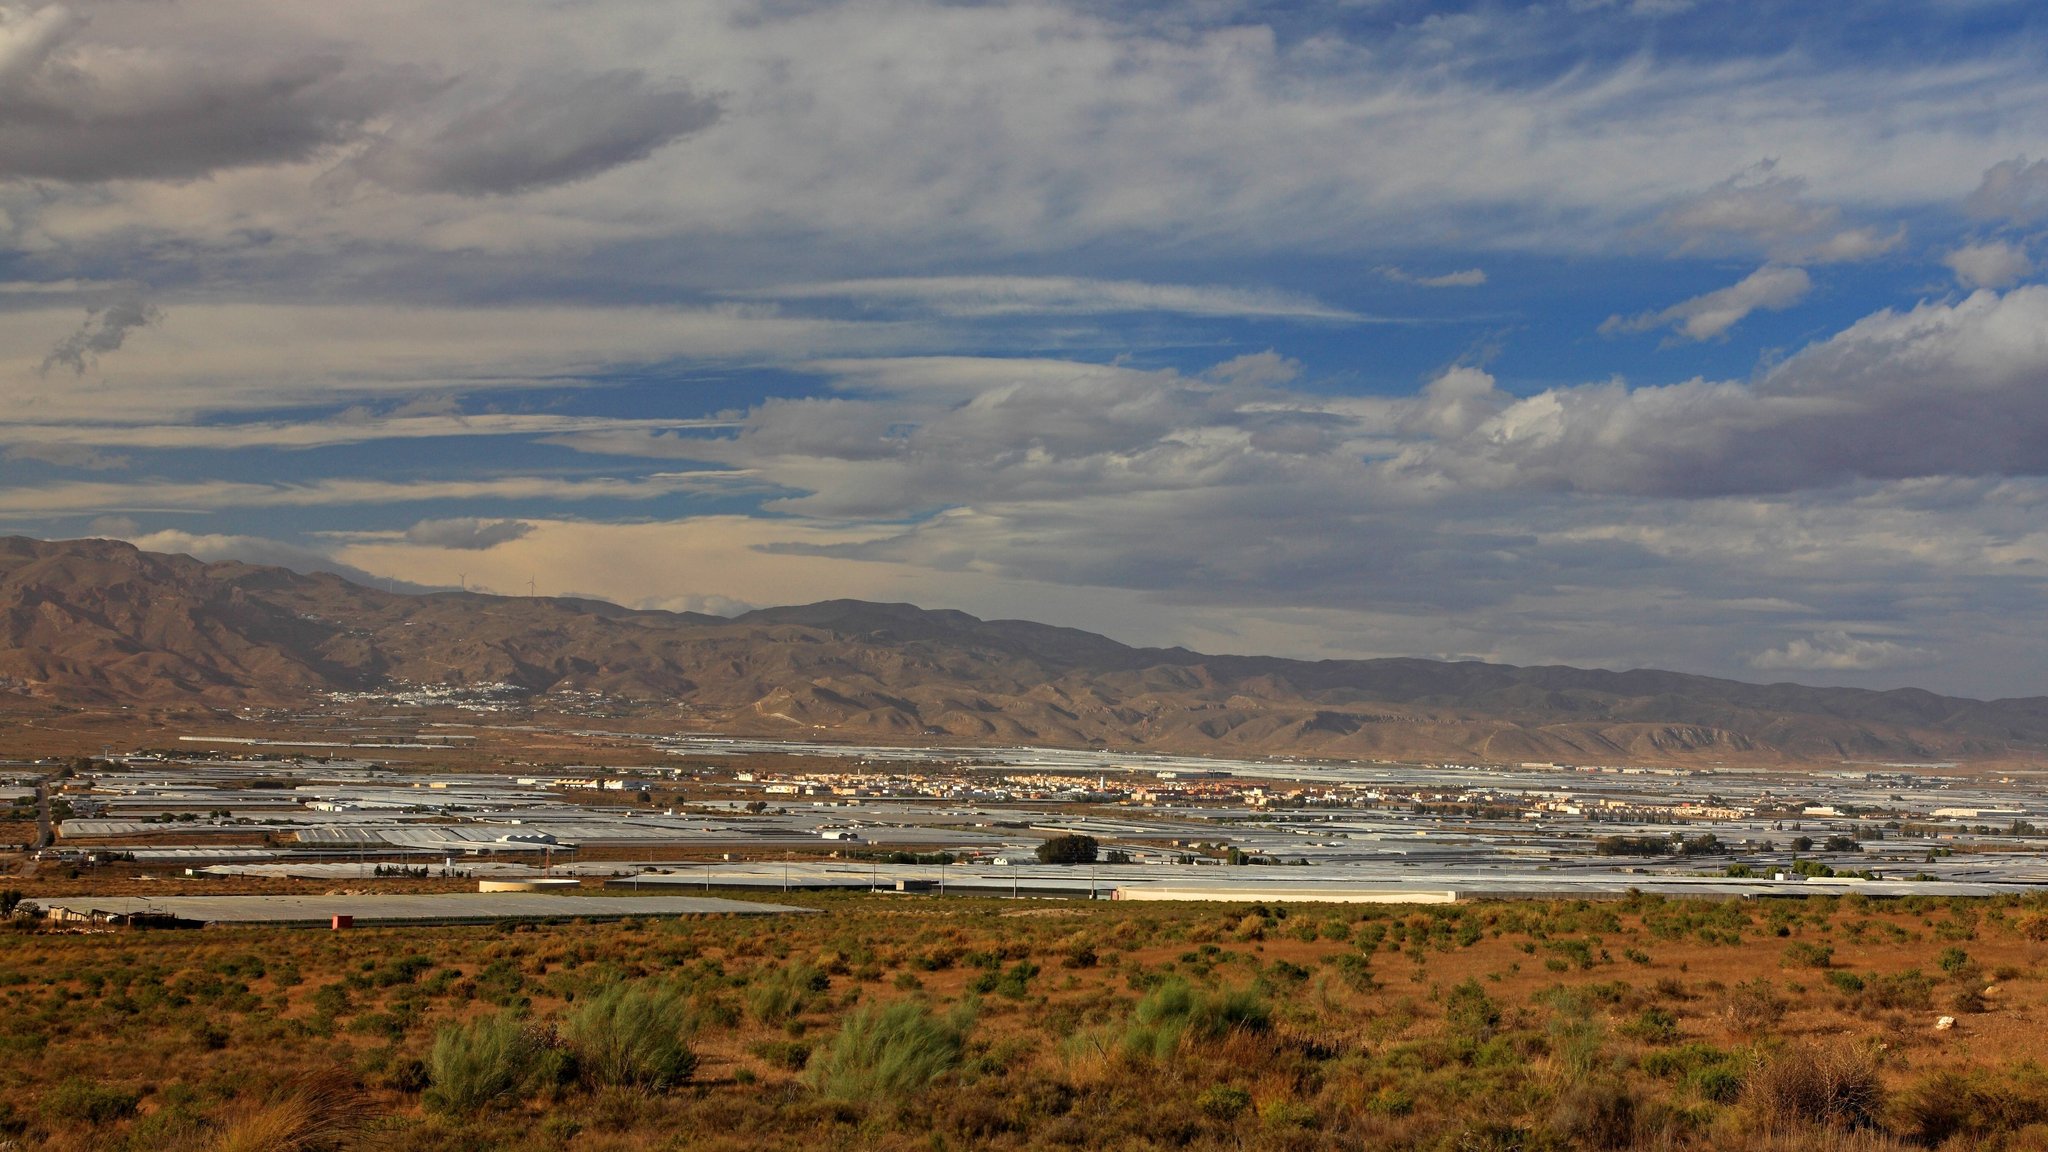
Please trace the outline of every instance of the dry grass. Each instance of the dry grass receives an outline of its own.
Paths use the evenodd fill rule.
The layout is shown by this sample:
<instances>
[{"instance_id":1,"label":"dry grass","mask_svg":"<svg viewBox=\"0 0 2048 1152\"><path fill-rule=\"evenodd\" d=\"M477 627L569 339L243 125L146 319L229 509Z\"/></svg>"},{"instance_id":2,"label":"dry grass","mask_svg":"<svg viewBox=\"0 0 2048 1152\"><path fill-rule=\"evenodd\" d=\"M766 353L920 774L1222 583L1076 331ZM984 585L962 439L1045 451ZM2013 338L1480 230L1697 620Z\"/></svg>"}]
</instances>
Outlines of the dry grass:
<instances>
[{"instance_id":1,"label":"dry grass","mask_svg":"<svg viewBox=\"0 0 2048 1152\"><path fill-rule=\"evenodd\" d=\"M1744 1086L1744 1099L1759 1120L1773 1129L1842 1128L1875 1128L1885 1109L1885 1090L1877 1051L1871 1045L1837 1042L1825 1044L1797 1044L1755 1062Z\"/></svg>"},{"instance_id":2,"label":"dry grass","mask_svg":"<svg viewBox=\"0 0 2048 1152\"><path fill-rule=\"evenodd\" d=\"M362 1131L369 1114L360 1086L340 1070L295 1077L262 1099L229 1113L208 1148L210 1152L321 1152L342 1147Z\"/></svg>"}]
</instances>

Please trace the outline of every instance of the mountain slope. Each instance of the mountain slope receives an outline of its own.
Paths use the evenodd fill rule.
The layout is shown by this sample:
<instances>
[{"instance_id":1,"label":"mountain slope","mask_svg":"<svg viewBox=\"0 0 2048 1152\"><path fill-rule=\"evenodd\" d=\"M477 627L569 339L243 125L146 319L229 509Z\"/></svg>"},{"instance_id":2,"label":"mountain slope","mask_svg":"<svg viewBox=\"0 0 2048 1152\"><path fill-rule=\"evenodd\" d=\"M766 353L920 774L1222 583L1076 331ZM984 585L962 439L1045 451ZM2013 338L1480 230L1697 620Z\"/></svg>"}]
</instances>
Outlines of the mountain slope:
<instances>
[{"instance_id":1,"label":"mountain slope","mask_svg":"<svg viewBox=\"0 0 2048 1152\"><path fill-rule=\"evenodd\" d=\"M1095 634L1022 621L983 621L963 613L847 600L760 610L735 618L632 610L589 600L386 593L330 575L151 554L111 541L47 542L0 538L0 688L41 699L104 704L296 704L324 693L404 685L512 683L535 693L593 692L654 705L686 704L696 724L732 731L1087 744L1214 752L1500 761L1764 762L1949 759L2017 761L2048 755L2048 699L1974 701L1910 689L1886 692L1755 684L1646 669L1626 672L1406 659L1305 661L1129 647Z\"/></svg>"}]
</instances>

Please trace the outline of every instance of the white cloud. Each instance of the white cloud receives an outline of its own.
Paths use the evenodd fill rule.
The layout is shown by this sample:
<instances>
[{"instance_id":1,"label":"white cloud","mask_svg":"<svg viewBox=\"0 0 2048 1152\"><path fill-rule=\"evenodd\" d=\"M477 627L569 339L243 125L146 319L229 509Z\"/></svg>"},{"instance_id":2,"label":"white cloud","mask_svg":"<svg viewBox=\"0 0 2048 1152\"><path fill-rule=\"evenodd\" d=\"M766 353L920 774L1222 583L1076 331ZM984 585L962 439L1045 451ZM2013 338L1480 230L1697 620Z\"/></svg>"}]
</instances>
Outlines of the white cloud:
<instances>
[{"instance_id":1,"label":"white cloud","mask_svg":"<svg viewBox=\"0 0 2048 1152\"><path fill-rule=\"evenodd\" d=\"M2041 475L2048 472L2048 377L2048 288L2029 284L2002 294L1982 290L1960 301L1925 303L1906 311L1882 310L1784 360L1751 382L1698 380L1633 390L1618 382L1549 389L1524 398L1474 392L1466 403L1498 412L1469 430L1430 442L1401 444L1386 459L1387 472L1421 487L1504 489L1534 486L1570 491L1695 496L1739 492L1780 492L1825 487L1864 478L1900 479L1952 475Z\"/></svg>"},{"instance_id":2,"label":"white cloud","mask_svg":"<svg viewBox=\"0 0 2048 1152\"><path fill-rule=\"evenodd\" d=\"M1729 234L1769 241L1808 236L1831 229L1839 219L1839 209L1806 202L1806 181L1776 172L1776 162L1767 159L1666 210L1661 220L1666 228L1678 234L1693 237Z\"/></svg>"},{"instance_id":3,"label":"white cloud","mask_svg":"<svg viewBox=\"0 0 2048 1152\"><path fill-rule=\"evenodd\" d=\"M1433 275L1414 274L1395 266L1386 266L1380 270L1384 277L1395 282L1434 288L1457 287L1474 287L1486 284L1488 277L1483 269L1475 268Z\"/></svg>"},{"instance_id":4,"label":"white cloud","mask_svg":"<svg viewBox=\"0 0 2048 1152\"><path fill-rule=\"evenodd\" d=\"M0 281L0 296L44 295L65 296L83 293L96 293L122 288L122 284L118 282L68 278L56 280L26 280Z\"/></svg>"},{"instance_id":5,"label":"white cloud","mask_svg":"<svg viewBox=\"0 0 2048 1152\"><path fill-rule=\"evenodd\" d=\"M1661 311L1641 314L1633 317L1612 316L1600 327L1603 334L1638 332L1669 326L1685 337L1697 341L1719 338L1756 310L1781 311L1796 305L1811 291L1812 280L1802 268L1766 265L1733 285L1686 300Z\"/></svg>"},{"instance_id":6,"label":"white cloud","mask_svg":"<svg viewBox=\"0 0 2048 1152\"><path fill-rule=\"evenodd\" d=\"M1928 650L1902 645L1892 641L1860 638L1842 630L1828 630L1806 637L1792 639L1782 646L1758 653L1750 662L1753 667L1762 670L1868 671L1927 663L1933 655Z\"/></svg>"},{"instance_id":7,"label":"white cloud","mask_svg":"<svg viewBox=\"0 0 2048 1152\"><path fill-rule=\"evenodd\" d=\"M1750 166L1700 194L1687 197L1662 213L1661 227L1683 239L1682 250L1696 250L1734 241L1764 249L1776 263L1789 264L1854 262L1873 259L1895 249L1906 237L1902 226L1887 234L1869 226L1843 226L1838 206L1815 203L1807 196L1808 184L1803 178L1778 173L1776 160L1766 160Z\"/></svg>"},{"instance_id":8,"label":"white cloud","mask_svg":"<svg viewBox=\"0 0 2048 1152\"><path fill-rule=\"evenodd\" d=\"M2013 286L2033 273L2034 265L2023 247L1997 240L1962 246L1948 253L1942 262L1951 269L1962 286L1969 289L1985 288L2002 289Z\"/></svg>"},{"instance_id":9,"label":"white cloud","mask_svg":"<svg viewBox=\"0 0 2048 1152\"><path fill-rule=\"evenodd\" d=\"M266 537L229 534L198 534L174 530L164 530L137 535L130 533L113 534L146 551L187 555L204 562L237 561L254 564L280 566L304 573L331 572L362 583L385 586L384 580L333 558L324 551ZM114 527L123 526L118 522L104 518L94 522L96 532L104 521Z\"/></svg>"},{"instance_id":10,"label":"white cloud","mask_svg":"<svg viewBox=\"0 0 2048 1152\"><path fill-rule=\"evenodd\" d=\"M1899 225L1888 233L1869 227L1848 228L1820 239L1803 251L1795 250L1791 255L1810 263L1825 264L1859 262L1875 259L1896 250L1905 242L1907 234L1905 225Z\"/></svg>"},{"instance_id":11,"label":"white cloud","mask_svg":"<svg viewBox=\"0 0 2048 1152\"><path fill-rule=\"evenodd\" d=\"M201 480L124 483L81 482L0 489L0 514L16 516L63 516L102 512L166 511L177 512L243 508L288 508L366 506L445 500L508 500L531 501L643 500L690 492L737 492L759 483L742 471L658 472L630 478L567 479L547 476L515 476L484 479L406 482L335 477L301 484Z\"/></svg>"},{"instance_id":12,"label":"white cloud","mask_svg":"<svg viewBox=\"0 0 2048 1152\"><path fill-rule=\"evenodd\" d=\"M647 157L658 148L708 127L718 118L718 104L683 87L659 86L638 70L614 69L582 76L545 75L527 78L510 91L467 100L430 121L407 124L378 138L333 175L370 180L400 192L444 192L470 196L512 193L578 181Z\"/></svg>"},{"instance_id":13,"label":"white cloud","mask_svg":"<svg viewBox=\"0 0 2048 1152\"><path fill-rule=\"evenodd\" d=\"M1986 169L1978 186L1965 201L1965 210L1975 218L2025 224L2048 217L2048 160L2029 162L2025 155L2014 159L2000 161Z\"/></svg>"},{"instance_id":14,"label":"white cloud","mask_svg":"<svg viewBox=\"0 0 2048 1152\"><path fill-rule=\"evenodd\" d=\"M62 463L55 454L67 454L64 459L81 459L88 448L235 450L255 448L302 449L392 441L450 438L573 436L647 437L685 430L701 431L735 427L734 418L646 419L503 413L376 417L353 410L329 419L298 422L258 421L206 424L10 424L0 414L0 444L8 444L8 454Z\"/></svg>"},{"instance_id":15,"label":"white cloud","mask_svg":"<svg viewBox=\"0 0 2048 1152\"><path fill-rule=\"evenodd\" d=\"M1824 68L1790 53L1755 59L1640 58L1535 84L1502 83L1496 70L1447 68L1438 56L1330 34L1296 45L1257 24L1115 18L1116 9L1054 4L967 6L892 0L854 6L715 0L643 14L617 9L453 0L430 9L366 0L352 21L298 7L226 0L203 8L99 7L77 44L151 50L196 74L245 81L243 59L327 61L264 80L276 99L174 100L133 154L212 171L211 181L129 180L55 198L18 189L0 201L37 243L134 251L140 236L244 252L257 261L429 251L523 254L536 262L631 240L800 240L838 252L938 255L1068 252L1105 240L1199 242L1212 251L1382 251L1440 231L1475 247L1614 249L1647 220L1769 155L1800 158L1793 218L1772 223L1768 202L1691 214L1794 238L1818 259L1879 251L1883 227L1852 244L1858 224L1800 218L1849 200L1874 213L1956 200L1956 171L1978 171L2048 136L2048 81L2025 52L1947 63ZM488 83L493 93L604 75L638 75L587 129L534 139L526 116L477 134L493 147L480 162L435 147ZM306 195L307 185L375 128L392 185L424 190L334 204ZM677 93L663 77L683 77L728 113L648 117L642 104ZM534 187L524 196L458 199L432 191ZM1726 193L1784 199L1768 178ZM688 124L684 145L658 147L663 132ZM236 119L276 105L257 133ZM94 164L142 163L100 147ZM247 157L228 143L256 140Z\"/></svg>"},{"instance_id":16,"label":"white cloud","mask_svg":"<svg viewBox=\"0 0 2048 1152\"><path fill-rule=\"evenodd\" d=\"M127 456L105 454L85 444L28 440L0 448L0 457L13 461L32 461L64 467L97 470L108 470L127 467L131 462Z\"/></svg>"},{"instance_id":17,"label":"white cloud","mask_svg":"<svg viewBox=\"0 0 2048 1152\"><path fill-rule=\"evenodd\" d=\"M629 605L637 609L701 614L732 618L763 606L717 593L671 596L644 597Z\"/></svg>"},{"instance_id":18,"label":"white cloud","mask_svg":"<svg viewBox=\"0 0 2048 1152\"><path fill-rule=\"evenodd\" d=\"M140 524L131 517L119 516L101 516L90 521L88 527L97 537L113 539L127 539L140 533Z\"/></svg>"},{"instance_id":19,"label":"white cloud","mask_svg":"<svg viewBox=\"0 0 2048 1152\"><path fill-rule=\"evenodd\" d=\"M866 324L779 315L765 305L732 304L706 308L585 306L449 307L354 304L167 302L163 322L126 330L120 371L84 390L65 372L41 380L39 349L77 332L76 312L51 307L0 313L0 379L8 388L7 422L38 424L185 421L200 412L231 412L497 389L574 386L580 378L626 366L688 357L701 362L742 357L792 359L851 352L885 352L919 346L935 337L915 324Z\"/></svg>"},{"instance_id":20,"label":"white cloud","mask_svg":"<svg viewBox=\"0 0 2048 1152\"><path fill-rule=\"evenodd\" d=\"M1569 0L1568 6L1572 12L1585 12L1600 11L1619 6L1625 7L1630 15L1653 18L1682 14L1690 11L1696 6L1697 0Z\"/></svg>"},{"instance_id":21,"label":"white cloud","mask_svg":"<svg viewBox=\"0 0 2048 1152\"><path fill-rule=\"evenodd\" d=\"M532 532L532 525L520 520L486 520L473 517L422 520L407 528L403 535L408 542L419 545L449 549L483 551L520 538Z\"/></svg>"},{"instance_id":22,"label":"white cloud","mask_svg":"<svg viewBox=\"0 0 2048 1152\"><path fill-rule=\"evenodd\" d=\"M1095 280L1071 277L947 276L880 278L791 285L745 293L753 297L787 300L833 299L919 304L945 316L980 317L1026 314L1095 314L1136 312L1163 312L1189 315L1358 322L1367 318L1296 293L1226 286L1159 284L1122 280Z\"/></svg>"}]
</instances>

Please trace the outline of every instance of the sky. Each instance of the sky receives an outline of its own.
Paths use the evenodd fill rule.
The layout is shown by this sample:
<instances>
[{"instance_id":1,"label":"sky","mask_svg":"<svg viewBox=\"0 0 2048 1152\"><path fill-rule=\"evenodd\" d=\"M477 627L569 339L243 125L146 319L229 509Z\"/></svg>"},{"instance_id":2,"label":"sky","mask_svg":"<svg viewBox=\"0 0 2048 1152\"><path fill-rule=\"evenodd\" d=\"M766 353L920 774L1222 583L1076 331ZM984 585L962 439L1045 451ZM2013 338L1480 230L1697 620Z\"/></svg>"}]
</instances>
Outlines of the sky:
<instances>
[{"instance_id":1,"label":"sky","mask_svg":"<svg viewBox=\"0 0 2048 1152\"><path fill-rule=\"evenodd\" d=\"M2009 697L2048 692L2048 13L2003 0L1680 0L956 3L901 0L0 1L0 531L335 571L399 589L463 587L719 613L846 596L1084 627L1132 643L1318 658L1399 655L1630 668Z\"/></svg>"}]
</instances>

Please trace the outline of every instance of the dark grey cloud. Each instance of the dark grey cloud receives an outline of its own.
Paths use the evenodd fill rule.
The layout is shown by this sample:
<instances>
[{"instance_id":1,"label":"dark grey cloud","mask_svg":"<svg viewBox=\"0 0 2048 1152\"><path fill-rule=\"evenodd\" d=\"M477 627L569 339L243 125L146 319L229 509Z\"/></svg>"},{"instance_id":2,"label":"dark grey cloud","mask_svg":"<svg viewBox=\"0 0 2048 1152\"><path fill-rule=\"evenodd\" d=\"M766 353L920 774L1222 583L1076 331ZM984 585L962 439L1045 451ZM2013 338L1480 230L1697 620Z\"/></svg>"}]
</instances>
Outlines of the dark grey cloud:
<instances>
[{"instance_id":1,"label":"dark grey cloud","mask_svg":"<svg viewBox=\"0 0 2048 1152\"><path fill-rule=\"evenodd\" d=\"M533 530L530 524L517 520L487 520L475 518L451 518L419 521L407 529L404 535L407 542L418 545L463 550L484 550L524 537Z\"/></svg>"},{"instance_id":2,"label":"dark grey cloud","mask_svg":"<svg viewBox=\"0 0 2048 1152\"><path fill-rule=\"evenodd\" d=\"M306 160L328 150L362 143L365 126L374 119L391 125L346 163L340 174L404 192L505 193L572 182L641 158L674 139L708 127L718 116L717 102L678 86L656 84L638 70L530 76L498 90L379 62L366 54L321 49L279 51L273 44L247 50L206 42L137 45L94 37L94 23L57 4L29 11L0 3L0 176L87 183L126 179L191 179L234 167Z\"/></svg>"},{"instance_id":3,"label":"dark grey cloud","mask_svg":"<svg viewBox=\"0 0 2048 1152\"><path fill-rule=\"evenodd\" d=\"M45 375L54 367L70 367L77 376L96 364L100 356L120 349L132 330L156 323L161 317L160 311L146 299L143 288L138 285L124 285L106 293L88 307L87 317L78 328L58 342L45 357L39 370Z\"/></svg>"},{"instance_id":4,"label":"dark grey cloud","mask_svg":"<svg viewBox=\"0 0 2048 1152\"><path fill-rule=\"evenodd\" d=\"M672 141L710 126L720 114L717 102L685 88L655 85L642 71L616 70L593 75L532 78L505 94L432 123L417 122L397 128L346 164L337 177L364 179L401 192L442 192L473 196L510 193L577 181L643 158Z\"/></svg>"},{"instance_id":5,"label":"dark grey cloud","mask_svg":"<svg viewBox=\"0 0 2048 1152\"><path fill-rule=\"evenodd\" d=\"M350 68L338 55L313 53L263 61L191 50L115 47L86 40L89 23L58 4L30 11L0 7L0 175L85 183L130 178L194 178L222 168L299 159L351 135L364 120L407 91L404 78L388 70Z\"/></svg>"}]
</instances>

